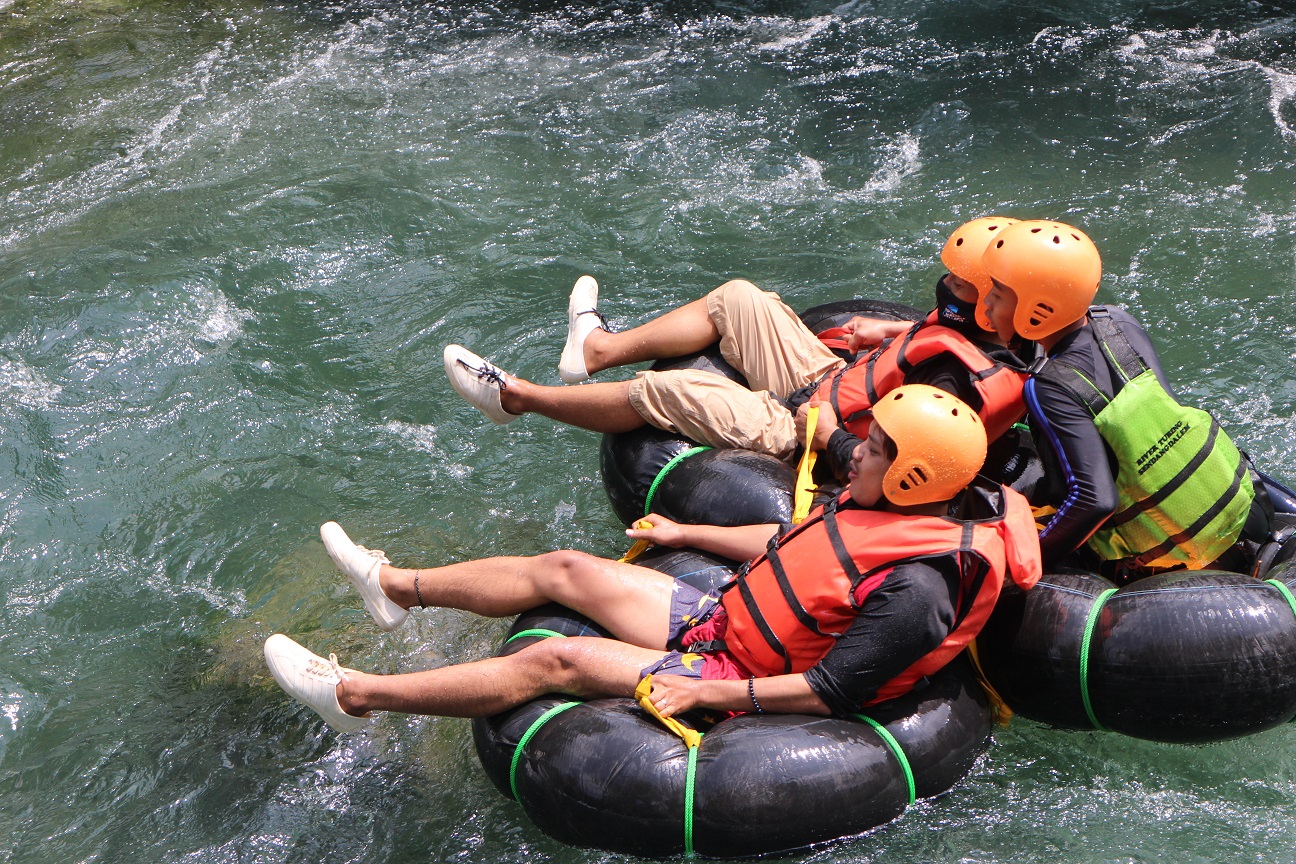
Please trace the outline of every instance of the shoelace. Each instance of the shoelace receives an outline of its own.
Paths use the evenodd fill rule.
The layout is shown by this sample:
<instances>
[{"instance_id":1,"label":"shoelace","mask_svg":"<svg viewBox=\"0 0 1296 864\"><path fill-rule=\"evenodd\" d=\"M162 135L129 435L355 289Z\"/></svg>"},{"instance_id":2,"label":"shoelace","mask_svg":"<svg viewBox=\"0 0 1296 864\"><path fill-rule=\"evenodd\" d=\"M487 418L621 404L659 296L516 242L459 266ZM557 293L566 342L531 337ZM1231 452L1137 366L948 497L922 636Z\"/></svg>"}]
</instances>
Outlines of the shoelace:
<instances>
[{"instance_id":1,"label":"shoelace","mask_svg":"<svg viewBox=\"0 0 1296 864\"><path fill-rule=\"evenodd\" d=\"M370 550L362 545L356 544L356 548L360 551L380 562L386 564L390 564L390 561L382 550Z\"/></svg>"},{"instance_id":2,"label":"shoelace","mask_svg":"<svg viewBox=\"0 0 1296 864\"><path fill-rule=\"evenodd\" d=\"M501 391L507 390L507 384L503 376L499 370L492 366L487 365L480 368L474 367L462 359L456 361L465 368L476 374L479 379L485 382L497 385Z\"/></svg>"},{"instance_id":3,"label":"shoelace","mask_svg":"<svg viewBox=\"0 0 1296 864\"><path fill-rule=\"evenodd\" d=\"M327 662L323 658L315 657L310 658L307 665L307 673L314 676L327 681L331 673L338 680L345 678L345 673L339 662L335 653L330 653Z\"/></svg>"},{"instance_id":4,"label":"shoelace","mask_svg":"<svg viewBox=\"0 0 1296 864\"><path fill-rule=\"evenodd\" d=\"M602 313L596 309L592 309L576 313L578 318L583 315L592 314L596 316L600 322L602 329L608 332L612 332L609 323Z\"/></svg>"}]
</instances>

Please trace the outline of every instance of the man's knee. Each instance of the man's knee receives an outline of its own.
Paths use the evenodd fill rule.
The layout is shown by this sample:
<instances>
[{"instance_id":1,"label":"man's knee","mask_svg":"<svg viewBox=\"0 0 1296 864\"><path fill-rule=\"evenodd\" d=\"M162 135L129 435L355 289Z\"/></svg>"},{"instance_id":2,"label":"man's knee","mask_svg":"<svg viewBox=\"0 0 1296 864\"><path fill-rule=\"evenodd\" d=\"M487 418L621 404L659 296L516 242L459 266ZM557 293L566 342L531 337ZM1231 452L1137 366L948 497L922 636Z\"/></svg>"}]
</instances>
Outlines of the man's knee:
<instances>
[{"instance_id":1,"label":"man's knee","mask_svg":"<svg viewBox=\"0 0 1296 864\"><path fill-rule=\"evenodd\" d=\"M712 293L719 302L722 307L736 306L738 304L750 305L764 301L768 293L760 289L754 284L746 280L736 279L727 282L714 289Z\"/></svg>"},{"instance_id":2,"label":"man's knee","mask_svg":"<svg viewBox=\"0 0 1296 864\"><path fill-rule=\"evenodd\" d=\"M532 681L541 682L554 691L572 693L579 691L582 680L579 661L582 653L571 638L549 637L526 648L516 655L517 660L527 667L529 677Z\"/></svg>"},{"instance_id":3,"label":"man's knee","mask_svg":"<svg viewBox=\"0 0 1296 864\"><path fill-rule=\"evenodd\" d=\"M592 571L593 566L601 559L587 553L573 550L557 550L539 556L540 567L537 572L537 580L547 596L564 595L564 589L576 584L585 575Z\"/></svg>"}]
</instances>

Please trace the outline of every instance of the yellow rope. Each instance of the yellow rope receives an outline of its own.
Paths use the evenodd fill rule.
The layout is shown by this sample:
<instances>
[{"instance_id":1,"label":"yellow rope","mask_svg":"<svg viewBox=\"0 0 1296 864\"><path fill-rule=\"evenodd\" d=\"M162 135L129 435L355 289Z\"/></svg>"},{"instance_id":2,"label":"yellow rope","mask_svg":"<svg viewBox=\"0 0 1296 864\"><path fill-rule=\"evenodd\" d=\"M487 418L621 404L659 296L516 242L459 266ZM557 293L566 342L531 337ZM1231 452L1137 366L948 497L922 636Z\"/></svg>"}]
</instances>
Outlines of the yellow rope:
<instances>
[{"instance_id":1,"label":"yellow rope","mask_svg":"<svg viewBox=\"0 0 1296 864\"><path fill-rule=\"evenodd\" d=\"M819 415L819 406L813 405L807 409L806 430L806 445L798 469L794 491L794 509L792 519L792 524L800 524L807 517L812 505L815 488L812 479L812 474L818 454L812 446Z\"/></svg>"},{"instance_id":2,"label":"yellow rope","mask_svg":"<svg viewBox=\"0 0 1296 864\"><path fill-rule=\"evenodd\" d=\"M669 730L681 738L689 749L698 747L702 739L702 734L673 718L663 717L650 700L652 674L644 677L637 685L634 696L642 708L659 721Z\"/></svg>"},{"instance_id":3,"label":"yellow rope","mask_svg":"<svg viewBox=\"0 0 1296 864\"><path fill-rule=\"evenodd\" d=\"M648 540L642 539L636 541L622 557L617 561L620 563L631 563L635 560L647 550L651 544ZM635 529L644 530L652 527L652 523L646 520L637 520L633 526Z\"/></svg>"}]
</instances>

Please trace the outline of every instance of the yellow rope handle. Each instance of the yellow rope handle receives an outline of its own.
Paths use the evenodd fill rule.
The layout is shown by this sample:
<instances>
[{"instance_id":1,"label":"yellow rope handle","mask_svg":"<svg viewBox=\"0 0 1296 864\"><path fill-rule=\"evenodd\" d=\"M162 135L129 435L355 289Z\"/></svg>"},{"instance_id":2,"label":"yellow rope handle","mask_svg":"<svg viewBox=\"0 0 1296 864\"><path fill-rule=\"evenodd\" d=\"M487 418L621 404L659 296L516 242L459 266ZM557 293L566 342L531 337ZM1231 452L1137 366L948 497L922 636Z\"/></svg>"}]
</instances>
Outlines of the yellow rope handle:
<instances>
[{"instance_id":1,"label":"yellow rope handle","mask_svg":"<svg viewBox=\"0 0 1296 864\"><path fill-rule=\"evenodd\" d=\"M646 551L651 544L647 539L641 539L636 541L622 557L618 559L618 563L631 563ZM652 523L645 519L641 519L634 523L633 528L641 530L652 528Z\"/></svg>"},{"instance_id":2,"label":"yellow rope handle","mask_svg":"<svg viewBox=\"0 0 1296 864\"><path fill-rule=\"evenodd\" d=\"M640 706L673 733L681 738L689 749L698 748L702 739L702 734L674 718L664 717L652 703L650 697L652 686L652 674L644 677L637 686L634 695Z\"/></svg>"},{"instance_id":3,"label":"yellow rope handle","mask_svg":"<svg viewBox=\"0 0 1296 864\"><path fill-rule=\"evenodd\" d=\"M811 478L818 454L812 447L820 409L818 405L812 405L807 408L806 429L806 445L798 469L794 492L794 506L792 524L800 524L807 517L812 505L815 487Z\"/></svg>"}]
</instances>

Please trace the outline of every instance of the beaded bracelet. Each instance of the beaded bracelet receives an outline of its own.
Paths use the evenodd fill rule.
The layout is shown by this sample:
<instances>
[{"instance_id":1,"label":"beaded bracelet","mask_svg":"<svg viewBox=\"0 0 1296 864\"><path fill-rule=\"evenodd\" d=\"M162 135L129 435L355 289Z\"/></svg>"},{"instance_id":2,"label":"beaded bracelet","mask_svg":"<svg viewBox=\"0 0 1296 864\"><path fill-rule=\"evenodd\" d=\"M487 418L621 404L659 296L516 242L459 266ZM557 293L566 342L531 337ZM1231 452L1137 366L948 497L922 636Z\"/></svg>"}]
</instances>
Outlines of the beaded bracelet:
<instances>
[{"instance_id":1,"label":"beaded bracelet","mask_svg":"<svg viewBox=\"0 0 1296 864\"><path fill-rule=\"evenodd\" d=\"M758 714L762 714L765 713L757 700L754 689L754 676L749 678L748 687L749 698Z\"/></svg>"},{"instance_id":2,"label":"beaded bracelet","mask_svg":"<svg viewBox=\"0 0 1296 864\"><path fill-rule=\"evenodd\" d=\"M419 578L421 574L421 568L415 571L414 580L414 587L416 595L417 606L424 609L425 605L421 596L421 592L419 588Z\"/></svg>"}]
</instances>

